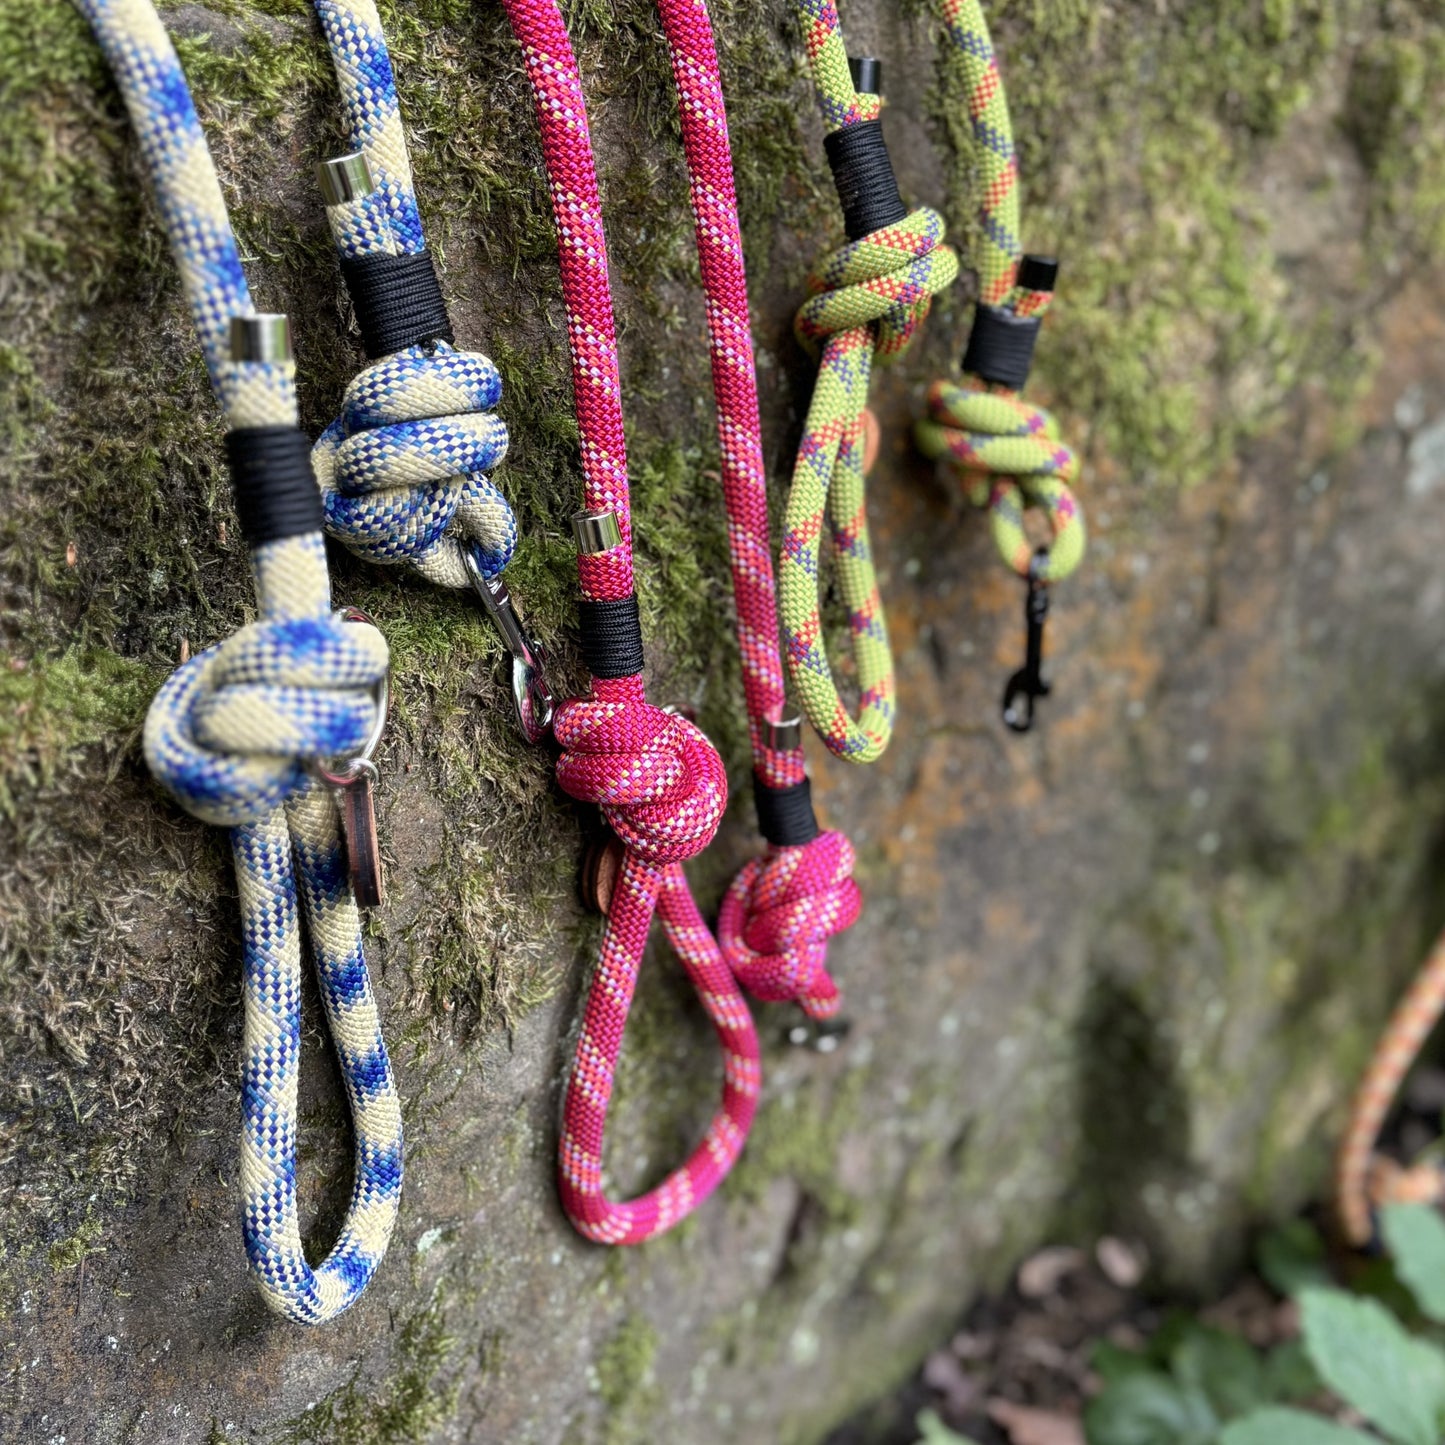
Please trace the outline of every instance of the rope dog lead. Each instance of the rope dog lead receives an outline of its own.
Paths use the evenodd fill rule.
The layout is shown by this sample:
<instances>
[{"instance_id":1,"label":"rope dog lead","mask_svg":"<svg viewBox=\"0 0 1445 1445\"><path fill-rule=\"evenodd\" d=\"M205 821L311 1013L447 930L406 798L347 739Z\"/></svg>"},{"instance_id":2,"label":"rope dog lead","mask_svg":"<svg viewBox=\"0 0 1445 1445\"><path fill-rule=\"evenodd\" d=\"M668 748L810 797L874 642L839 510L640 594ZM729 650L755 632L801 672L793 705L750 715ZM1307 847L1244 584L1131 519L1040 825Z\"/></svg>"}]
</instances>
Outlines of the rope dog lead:
<instances>
[{"instance_id":1,"label":"rope dog lead","mask_svg":"<svg viewBox=\"0 0 1445 1445\"><path fill-rule=\"evenodd\" d=\"M1083 558L1086 542L1083 514L1071 488L1079 472L1078 458L1063 441L1056 418L1018 396L1026 382L1042 318L1052 299L1058 268L1053 259L1021 254L1017 166L1006 96L985 18L977 0L939 0L947 31L964 69L970 118L981 166L980 293L972 330L962 362L963 384L940 380L929 390L928 417L916 423L915 437L925 456L948 459L957 469L970 502L988 509L994 542L1004 562L1026 580L1027 655L1025 665L1007 681L1003 703L1004 721L1017 732L1032 727L1035 701L1050 691L1042 675L1042 631L1048 608L1048 585L1071 575ZM1049 548L1033 548L1024 530L1024 511L1032 506L1045 512L1053 536Z\"/></svg>"},{"instance_id":2,"label":"rope dog lead","mask_svg":"<svg viewBox=\"0 0 1445 1445\"><path fill-rule=\"evenodd\" d=\"M325 498L327 529L356 554L383 565L406 565L439 586L475 590L511 653L514 701L522 731L534 743L547 734L555 701L543 675L544 653L524 632L501 575L516 548L518 529L510 504L484 473L502 462L507 446L507 428L492 412L501 395L500 377L488 356L458 350L431 256L426 250L390 58L374 0L314 0L338 77L353 152L317 167L327 213L367 354L372 362L347 387L340 416L320 435L313 458Z\"/></svg>"},{"instance_id":3,"label":"rope dog lead","mask_svg":"<svg viewBox=\"0 0 1445 1445\"><path fill-rule=\"evenodd\" d=\"M831 1019L839 1009L838 991L826 968L826 940L855 922L861 907L852 847L842 832L820 831L812 806L802 747L800 719L782 717L785 702L761 434L746 281L726 112L712 28L704 0L658 0L675 80L708 325L737 628L752 751L755 807L768 850L744 866L725 896L718 923L718 941L733 972L753 996L770 1001L797 999L813 1020Z\"/></svg>"},{"instance_id":4,"label":"rope dog lead","mask_svg":"<svg viewBox=\"0 0 1445 1445\"><path fill-rule=\"evenodd\" d=\"M1428 1161L1405 1168L1375 1150L1378 1136L1400 1086L1445 1010L1445 932L1441 933L1383 1032L1354 1099L1347 1128L1337 1157L1335 1183L1336 1207L1345 1240L1359 1249L1369 1244L1374 1234L1374 1210L1380 1205L1405 1202L1438 1203L1445 1197L1445 1174L1437 1164Z\"/></svg>"},{"instance_id":5,"label":"rope dog lead","mask_svg":"<svg viewBox=\"0 0 1445 1445\"><path fill-rule=\"evenodd\" d=\"M244 1240L252 1271L270 1308L300 1324L329 1321L359 1299L385 1252L395 1223L402 1177L402 1117L362 951L359 912L350 890L334 800L312 771L334 756L365 752L375 730L388 667L386 643L375 629L332 614L319 504L305 436L297 427L294 373L285 318L255 315L214 169L183 73L151 0L79 0L119 85L141 145L223 415L237 510L251 553L260 619L185 663L164 684L148 712L143 741L150 769L182 806L201 819L230 828L242 912L245 1010L241 1159ZM300 1048L301 947L297 895L304 911L328 1019L349 1097L356 1134L354 1187L342 1234L324 1262L313 1270L302 1251L296 1207L297 1076Z\"/></svg>"},{"instance_id":6,"label":"rope dog lead","mask_svg":"<svg viewBox=\"0 0 1445 1445\"><path fill-rule=\"evenodd\" d=\"M779 568L779 598L790 676L808 717L830 751L858 764L878 759L889 742L894 718L893 662L872 557L867 523L864 478L865 411L873 362L888 362L908 348L931 307L932 297L951 283L957 272L957 257L943 242L944 221L929 208L909 212L901 200L882 136L879 95L855 90L833 0L797 0L810 66L827 131L825 147L844 215L847 244L825 257L808 278L809 297L797 314L794 331L805 348L821 357L787 503ZM824 644L819 608L820 550L825 519L836 551L839 587L848 615L861 692L857 721L851 718L837 692ZM877 85L875 65L864 79Z\"/></svg>"},{"instance_id":7,"label":"rope dog lead","mask_svg":"<svg viewBox=\"0 0 1445 1445\"><path fill-rule=\"evenodd\" d=\"M584 510L573 522L578 546L582 646L591 681L588 697L563 702L555 718L559 785L573 797L598 803L625 850L610 898L601 951L590 987L566 1093L559 1157L559 1192L568 1217L585 1238L611 1244L639 1244L671 1228L705 1200L735 1163L751 1126L759 1089L758 1043L746 1002L693 900L681 863L711 841L726 804L726 779L720 758L706 737L689 721L647 703L641 674L643 651L633 577L632 536L617 349L601 210L580 74L556 0L503 0L532 87L557 228L584 481ZM699 1146L685 1163L645 1196L622 1204L608 1199L603 1182L603 1142L616 1062L654 911L658 915L714 1026L724 1055L723 1099Z\"/></svg>"}]
</instances>

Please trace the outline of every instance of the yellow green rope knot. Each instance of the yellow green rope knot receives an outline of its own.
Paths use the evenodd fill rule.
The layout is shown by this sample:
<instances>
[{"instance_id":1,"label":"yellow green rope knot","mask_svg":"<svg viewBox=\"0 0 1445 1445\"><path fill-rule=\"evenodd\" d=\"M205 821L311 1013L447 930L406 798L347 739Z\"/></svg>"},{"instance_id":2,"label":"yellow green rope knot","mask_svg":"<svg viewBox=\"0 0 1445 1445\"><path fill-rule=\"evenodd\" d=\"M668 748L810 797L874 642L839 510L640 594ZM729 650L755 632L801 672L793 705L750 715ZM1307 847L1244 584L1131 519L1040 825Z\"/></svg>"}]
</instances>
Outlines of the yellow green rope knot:
<instances>
[{"instance_id":1,"label":"yellow green rope knot","mask_svg":"<svg viewBox=\"0 0 1445 1445\"><path fill-rule=\"evenodd\" d=\"M969 501L988 509L992 534L1001 558L1022 577L1029 578L1035 550L1024 529L1024 511L1034 507L1044 512L1053 532L1047 561L1035 572L1041 581L1060 582L1078 568L1087 547L1083 512L1071 488L1080 470L1079 458L1062 440L1059 424L1052 414L1007 391L992 391L976 380L972 386L939 381L929 390L927 418L916 423L915 436L920 449L928 457L947 460L957 467Z\"/></svg>"}]
</instances>

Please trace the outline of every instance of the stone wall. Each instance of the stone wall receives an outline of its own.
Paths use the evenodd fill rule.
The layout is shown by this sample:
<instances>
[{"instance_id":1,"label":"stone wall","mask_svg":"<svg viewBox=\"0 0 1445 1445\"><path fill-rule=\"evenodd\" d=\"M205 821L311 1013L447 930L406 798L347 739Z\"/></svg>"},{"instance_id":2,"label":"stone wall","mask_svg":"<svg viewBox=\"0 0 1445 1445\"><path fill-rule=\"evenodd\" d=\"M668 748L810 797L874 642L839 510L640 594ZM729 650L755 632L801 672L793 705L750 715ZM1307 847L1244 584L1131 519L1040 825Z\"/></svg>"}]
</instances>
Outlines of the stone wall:
<instances>
[{"instance_id":1,"label":"stone wall","mask_svg":"<svg viewBox=\"0 0 1445 1445\"><path fill-rule=\"evenodd\" d=\"M1036 1242L1113 1227L1144 1239L1162 1276L1188 1286L1230 1266L1248 1226L1316 1193L1353 1076L1440 908L1445 506L1445 14L1435 0L1021 1L990 7L1021 142L1028 244L1065 260L1034 383L1084 452L1092 553L1049 623L1055 691L1027 739L1002 730L997 695L1021 648L1019 586L996 563L982 524L906 444L921 386L957 359L972 308L963 280L874 393L886 440L870 503L899 660L901 723L891 752L867 772L812 756L821 812L858 845L865 920L832 947L854 1030L828 1057L788 1046L789 1009L763 1008L765 1095L751 1147L722 1194L671 1236L628 1254L583 1245L564 1224L552 1185L560 1080L598 925L574 899L589 815L563 798L512 726L497 641L473 605L334 557L336 594L381 620L399 682L380 810L392 895L369 945L407 1108L408 1182L398 1235L372 1290L341 1322L306 1334L269 1316L247 1280L237 1223L238 916L223 838L177 813L147 780L136 740L148 698L179 656L225 636L248 615L249 580L219 461L219 428L130 132L81 21L64 0L0 0L0 422L5 663L0 669L0 1410L6 1440L113 1442L807 1442L908 1371L962 1308ZM691 703L727 758L737 800L713 850L690 870L707 905L754 846L695 255L665 50L645 2L571 6L599 143L619 306L652 695ZM430 234L462 340L498 360L513 448L499 480L517 505L525 538L509 580L571 685L580 683L567 522L578 485L551 221L519 58L498 6L426 0L385 6ZM303 0L169 4L261 303L295 318L305 424L322 426L358 362L309 165L340 147L331 67ZM811 380L789 328L807 266L838 234L798 37L784 0L716 5L737 152L771 469L780 500ZM609 1167L619 1190L653 1182L696 1137L718 1084L711 1033L664 949L646 965L622 1069ZM926 5L855 0L843 15L853 47L884 58L889 132L906 199L938 204L967 248L974 182L954 74L938 63ZM303 1096L303 1209L318 1248L341 1217L350 1165L345 1113L310 1000Z\"/></svg>"}]
</instances>

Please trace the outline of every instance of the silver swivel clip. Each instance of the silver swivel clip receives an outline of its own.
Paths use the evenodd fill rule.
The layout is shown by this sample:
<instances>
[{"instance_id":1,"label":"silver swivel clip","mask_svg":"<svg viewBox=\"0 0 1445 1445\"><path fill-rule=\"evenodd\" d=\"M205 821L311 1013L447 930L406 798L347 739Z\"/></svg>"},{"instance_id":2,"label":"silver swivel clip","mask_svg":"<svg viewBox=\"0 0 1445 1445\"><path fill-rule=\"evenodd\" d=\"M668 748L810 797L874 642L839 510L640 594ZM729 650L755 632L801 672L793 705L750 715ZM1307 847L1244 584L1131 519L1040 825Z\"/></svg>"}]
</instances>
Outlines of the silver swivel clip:
<instances>
[{"instance_id":1,"label":"silver swivel clip","mask_svg":"<svg viewBox=\"0 0 1445 1445\"><path fill-rule=\"evenodd\" d=\"M544 671L546 655L541 645L529 638L523 629L506 585L500 577L486 578L473 549L463 544L462 558L474 589L512 656L512 687L516 711L523 734L530 743L537 743L547 736L555 710L556 699L547 682Z\"/></svg>"}]
</instances>

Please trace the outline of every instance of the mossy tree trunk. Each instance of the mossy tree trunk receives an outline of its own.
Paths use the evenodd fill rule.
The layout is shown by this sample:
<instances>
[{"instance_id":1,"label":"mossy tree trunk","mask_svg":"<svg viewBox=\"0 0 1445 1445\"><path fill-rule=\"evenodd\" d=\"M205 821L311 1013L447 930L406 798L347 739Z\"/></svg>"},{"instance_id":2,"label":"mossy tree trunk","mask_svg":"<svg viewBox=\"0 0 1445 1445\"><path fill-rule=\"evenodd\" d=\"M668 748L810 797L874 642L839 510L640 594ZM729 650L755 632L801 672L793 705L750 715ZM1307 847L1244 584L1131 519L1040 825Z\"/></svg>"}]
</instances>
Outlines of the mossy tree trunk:
<instances>
[{"instance_id":1,"label":"mossy tree trunk","mask_svg":"<svg viewBox=\"0 0 1445 1445\"><path fill-rule=\"evenodd\" d=\"M4 658L0 665L0 1412L7 1440L128 1441L812 1441L907 1370L970 1297L1039 1240L1115 1227L1143 1238L1167 1276L1195 1281L1234 1259L1247 1225L1316 1191L1349 1087L1393 995L1438 921L1445 596L1445 28L1434 0L1015 1L992 8L1026 174L1026 240L1065 261L1035 380L1084 452L1093 551L1050 622L1055 692L1026 740L1000 729L997 693L1021 646L1018 585L998 568L981 523L906 445L920 386L956 360L971 310L966 281L936 307L923 340L875 389L886 440L870 504L899 661L902 723L890 754L866 773L814 757L821 810L858 844L866 919L832 948L855 1027L831 1057L788 1048L789 1010L763 1009L765 1093L753 1144L723 1194L672 1236L628 1254L583 1245L564 1224L551 1185L559 1084L597 929L572 884L589 827L511 725L497 643L474 606L333 556L337 598L370 610L391 639L398 686L380 816L392 884L369 945L407 1107L409 1178L397 1240L371 1292L342 1322L307 1334L268 1316L246 1278L236 1217L238 952L236 898L221 837L177 813L146 778L136 739L148 698L179 656L225 636L248 615L249 589L201 365L124 115L79 17L63 0L0 0L0 439L4 439ZM618 291L652 693L693 703L727 758L738 801L694 879L709 903L754 846L700 301L672 90L653 8L619 0L569 7L593 107ZM512 586L571 684L579 683L567 519L579 490L552 232L530 103L500 8L457 0L385 4L426 218L461 340L498 360L513 450L500 477L524 524ZM331 70L305 0L167 4L262 303L294 317L306 424L321 426L359 363L309 166L340 141ZM715 5L736 141L771 468L781 498L811 377L789 333L807 264L838 232L796 29L783 0ZM707 1025L662 949L647 964L623 1066L610 1166L619 1189L654 1181L701 1128L717 1078ZM973 175L954 74L937 62L927 6L854 0L844 17L854 46L884 58L890 139L907 199L938 204L967 248ZM303 1092L304 1204L312 1242L324 1246L347 1196L347 1127L312 999Z\"/></svg>"}]
</instances>

